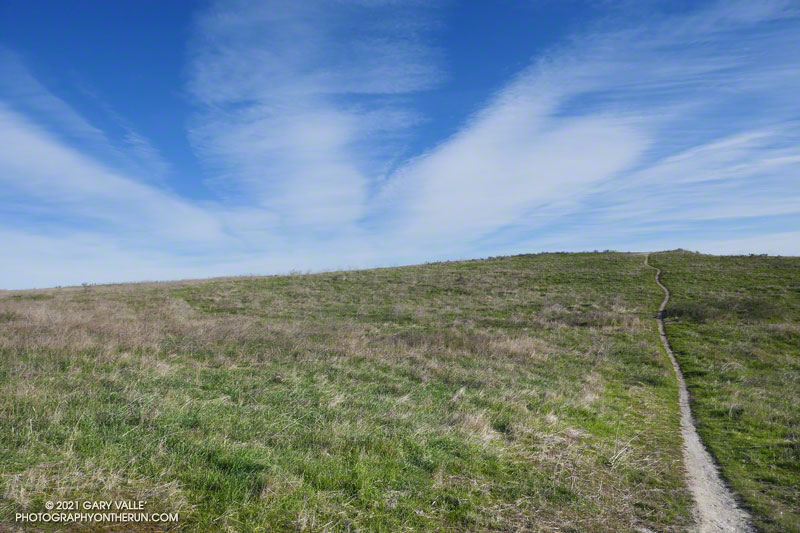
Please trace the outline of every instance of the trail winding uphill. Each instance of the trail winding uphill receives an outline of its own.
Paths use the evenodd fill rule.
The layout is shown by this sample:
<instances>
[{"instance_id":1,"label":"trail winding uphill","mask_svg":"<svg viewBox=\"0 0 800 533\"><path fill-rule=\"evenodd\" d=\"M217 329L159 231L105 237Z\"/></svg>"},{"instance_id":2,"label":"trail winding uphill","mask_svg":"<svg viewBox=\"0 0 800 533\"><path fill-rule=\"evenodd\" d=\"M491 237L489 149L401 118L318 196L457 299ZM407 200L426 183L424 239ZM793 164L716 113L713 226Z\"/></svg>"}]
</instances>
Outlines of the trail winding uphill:
<instances>
[{"instance_id":1,"label":"trail winding uphill","mask_svg":"<svg viewBox=\"0 0 800 533\"><path fill-rule=\"evenodd\" d=\"M679 386L679 397L681 420L681 431L684 443L683 451L688 483L696 504L695 513L700 533L731 532L753 532L747 513L738 506L732 495L720 477L719 472L710 455L699 438L690 410L688 392L682 373L669 344L664 328L663 313L669 301L670 295L669 291L660 281L661 270L648 264L649 254L645 254L645 265L657 271L654 279L664 292L665 296L658 310L657 321L661 341L672 363Z\"/></svg>"}]
</instances>

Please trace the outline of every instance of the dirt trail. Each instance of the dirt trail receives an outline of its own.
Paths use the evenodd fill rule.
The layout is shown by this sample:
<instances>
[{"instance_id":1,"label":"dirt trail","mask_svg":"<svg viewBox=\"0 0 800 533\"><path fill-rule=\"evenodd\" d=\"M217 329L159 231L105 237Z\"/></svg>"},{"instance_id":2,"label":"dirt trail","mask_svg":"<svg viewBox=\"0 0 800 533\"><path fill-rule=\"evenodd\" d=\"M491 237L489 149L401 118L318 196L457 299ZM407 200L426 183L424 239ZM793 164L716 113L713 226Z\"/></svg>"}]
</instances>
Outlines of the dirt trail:
<instances>
[{"instance_id":1,"label":"dirt trail","mask_svg":"<svg viewBox=\"0 0 800 533\"><path fill-rule=\"evenodd\" d=\"M645 254L645 265L656 270L655 280L666 294L658 310L657 321L661 341L672 363L679 385L679 397L681 420L681 431L684 444L683 449L684 461L687 472L687 480L696 504L695 512L699 533L723 532L754 532L753 528L749 525L749 517L736 503L731 493L723 482L711 457L699 438L690 410L688 393L682 373L669 344L664 328L663 314L670 297L669 291L660 281L661 270L648 264L649 254Z\"/></svg>"}]
</instances>

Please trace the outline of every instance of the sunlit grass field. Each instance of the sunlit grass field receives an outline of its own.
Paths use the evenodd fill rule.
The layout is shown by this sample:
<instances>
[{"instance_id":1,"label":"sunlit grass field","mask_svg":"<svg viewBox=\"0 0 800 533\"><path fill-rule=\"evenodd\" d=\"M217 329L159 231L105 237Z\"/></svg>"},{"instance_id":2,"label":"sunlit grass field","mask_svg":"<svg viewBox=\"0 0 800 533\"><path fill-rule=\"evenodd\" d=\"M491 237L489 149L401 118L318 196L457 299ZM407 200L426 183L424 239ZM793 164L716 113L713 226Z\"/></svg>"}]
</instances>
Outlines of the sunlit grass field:
<instances>
[{"instance_id":1,"label":"sunlit grass field","mask_svg":"<svg viewBox=\"0 0 800 533\"><path fill-rule=\"evenodd\" d=\"M765 257L719 257L687 253L651 255L650 263L663 269L662 279L672 292L672 302L667 311L665 327L676 356L682 368L692 400L691 405L701 437L719 463L723 475L751 510L757 526L765 532L800 531L800 258Z\"/></svg>"},{"instance_id":2,"label":"sunlit grass field","mask_svg":"<svg viewBox=\"0 0 800 533\"><path fill-rule=\"evenodd\" d=\"M683 477L676 380L658 338L654 316L662 295L640 255L613 253L528 255L385 269L301 275L64 288L0 293L0 527L15 528L14 513L43 511L46 500L148 500L148 511L180 512L180 521L164 528L189 531L644 531L684 531L692 524L691 501ZM797 419L784 408L771 424L795 433L768 437L795 443L782 472L797 474ZM650 261L664 269L663 282L676 287L676 304L683 299L672 255L657 255ZM764 397L796 394L797 367L786 366L785 383ZM797 322L776 319L770 328L794 342ZM688 365L690 344L676 340L676 351ZM742 392L736 401L747 414L751 400ZM670 321L668 332L685 337L690 334ZM696 375L687 373L692 393L697 390ZM711 433L700 411L701 432ZM771 355L763 363L773 372Z\"/></svg>"},{"instance_id":3,"label":"sunlit grass field","mask_svg":"<svg viewBox=\"0 0 800 533\"><path fill-rule=\"evenodd\" d=\"M691 522L691 502L682 480L675 381L656 337L652 317L661 295L640 255L604 254L545 254L375 270L291 276L86 287L0 293L0 484L0 527L16 528L14 513L42 511L44 500L136 499L149 501L149 511L181 512L176 530L455 530L685 530ZM800 262L797 258L715 257L679 252L651 256L673 296L666 313L668 335L686 375L698 428L731 485L764 531L797 531L799 522Z\"/></svg>"}]
</instances>

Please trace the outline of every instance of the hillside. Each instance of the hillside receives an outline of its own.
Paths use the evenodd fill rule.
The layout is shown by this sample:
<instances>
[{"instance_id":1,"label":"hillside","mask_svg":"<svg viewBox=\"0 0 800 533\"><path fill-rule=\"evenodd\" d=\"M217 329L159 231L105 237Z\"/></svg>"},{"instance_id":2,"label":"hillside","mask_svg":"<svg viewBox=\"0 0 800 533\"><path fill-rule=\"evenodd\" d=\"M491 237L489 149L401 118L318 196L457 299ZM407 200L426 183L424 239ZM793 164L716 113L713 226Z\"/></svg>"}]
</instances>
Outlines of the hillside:
<instances>
[{"instance_id":1,"label":"hillside","mask_svg":"<svg viewBox=\"0 0 800 533\"><path fill-rule=\"evenodd\" d=\"M532 255L336 273L80 287L0 293L0 426L11 429L0 433L0 521L18 512L41 511L47 500L147 499L150 511L180 512L179 530L385 530L684 531L692 524L692 503L683 478L676 380L658 339L654 317L662 295L641 255L614 253ZM764 528L789 527L797 511L797 457L797 416L789 407L798 400L799 259L737 259L737 277L726 276L731 259L671 252L652 256L651 263L663 269L663 282L675 291L675 306L667 325L692 394L698 394L699 431ZM712 298L701 286L725 291L740 278L778 309L753 321L740 317L748 329L739 337L712 331L718 320L736 330L739 318L725 312L694 321L694 301ZM741 463L744 443L725 453L719 423L747 443L768 439L775 451L761 457L766 468L777 461L772 479ZM690 355L714 334L716 350L750 368L742 358L758 350L758 374L742 374L740 388L724 386L733 366ZM705 375L722 384L704 395ZM786 519L770 514L775 501L780 503ZM776 300L760 284L766 283L782 295ZM756 421L768 415L768 434ZM778 273L754 277L749 270ZM719 403L731 414L720 419ZM724 347L735 340L738 352Z\"/></svg>"}]
</instances>

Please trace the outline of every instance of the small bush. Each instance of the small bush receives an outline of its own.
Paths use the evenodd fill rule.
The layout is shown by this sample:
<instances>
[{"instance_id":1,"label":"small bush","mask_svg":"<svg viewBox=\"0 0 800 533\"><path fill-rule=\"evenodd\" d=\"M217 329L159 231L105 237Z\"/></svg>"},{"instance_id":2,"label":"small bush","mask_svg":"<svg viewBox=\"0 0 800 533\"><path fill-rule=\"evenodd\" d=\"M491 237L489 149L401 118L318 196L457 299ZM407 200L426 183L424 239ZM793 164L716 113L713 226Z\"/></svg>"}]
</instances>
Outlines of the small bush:
<instances>
[{"instance_id":1,"label":"small bush","mask_svg":"<svg viewBox=\"0 0 800 533\"><path fill-rule=\"evenodd\" d=\"M780 315L780 310L775 303L765 298L753 297L727 296L719 298L711 298L704 301L694 301L682 302L669 306L664 312L664 317L684 318L700 323L712 320L727 318L733 318L748 321L766 320L774 318Z\"/></svg>"},{"instance_id":2,"label":"small bush","mask_svg":"<svg viewBox=\"0 0 800 533\"><path fill-rule=\"evenodd\" d=\"M688 301L669 306L664 311L663 318L683 318L702 323L717 316L716 310L703 303L695 301Z\"/></svg>"},{"instance_id":3,"label":"small bush","mask_svg":"<svg viewBox=\"0 0 800 533\"><path fill-rule=\"evenodd\" d=\"M9 312L0 312L0 323L7 322L9 322L16 319L19 315L13 312L7 311Z\"/></svg>"}]
</instances>

